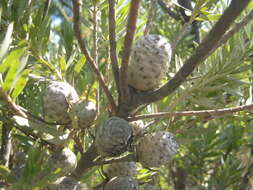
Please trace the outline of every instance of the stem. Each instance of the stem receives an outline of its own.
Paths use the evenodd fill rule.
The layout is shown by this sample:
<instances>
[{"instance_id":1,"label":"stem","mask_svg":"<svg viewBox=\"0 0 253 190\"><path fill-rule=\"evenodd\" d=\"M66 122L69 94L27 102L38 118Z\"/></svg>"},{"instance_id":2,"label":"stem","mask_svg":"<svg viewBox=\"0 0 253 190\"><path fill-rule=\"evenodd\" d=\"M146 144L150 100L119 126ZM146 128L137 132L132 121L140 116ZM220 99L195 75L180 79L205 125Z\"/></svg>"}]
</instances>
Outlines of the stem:
<instances>
[{"instance_id":1,"label":"stem","mask_svg":"<svg viewBox=\"0 0 253 190\"><path fill-rule=\"evenodd\" d=\"M119 67L117 54L116 45L116 24L115 7L115 0L108 0L109 2L109 31L110 49L110 54L111 62L114 78L116 85L118 93L120 94L119 79Z\"/></svg>"},{"instance_id":2,"label":"stem","mask_svg":"<svg viewBox=\"0 0 253 190\"><path fill-rule=\"evenodd\" d=\"M9 166L9 160L12 147L11 141L11 137L10 132L11 134L11 129L10 125L6 124L8 123L3 123L2 128L2 140L0 152L0 161L2 161L2 164L7 167Z\"/></svg>"},{"instance_id":3,"label":"stem","mask_svg":"<svg viewBox=\"0 0 253 190\"><path fill-rule=\"evenodd\" d=\"M131 51L133 43L136 27L138 12L140 1L141 0L132 0L131 3L130 7L129 18L127 26L127 31L124 43L123 54L122 60L122 64L120 70L120 86L121 98L120 102L122 103L124 102L128 102L129 98L128 83L128 74L127 76L129 62L130 58Z\"/></svg>"},{"instance_id":4,"label":"stem","mask_svg":"<svg viewBox=\"0 0 253 190\"><path fill-rule=\"evenodd\" d=\"M249 110L253 109L253 104L248 104L250 105L245 105L236 107L226 108L211 110L192 111L173 112L163 112L151 114L138 115L134 117L128 118L128 121L132 121L144 119L157 118L169 117L188 116L219 116L229 114L231 114L247 110Z\"/></svg>"},{"instance_id":5,"label":"stem","mask_svg":"<svg viewBox=\"0 0 253 190\"><path fill-rule=\"evenodd\" d=\"M116 111L116 105L114 100L106 84L105 83L104 78L100 71L99 70L97 65L93 58L91 57L86 45L82 39L82 37L80 27L80 13L82 1L80 0L72 0L73 6L74 24L74 29L75 35L79 44L80 48L82 52L85 56L93 71L96 75L98 80L106 95L111 109L114 114Z\"/></svg>"}]
</instances>

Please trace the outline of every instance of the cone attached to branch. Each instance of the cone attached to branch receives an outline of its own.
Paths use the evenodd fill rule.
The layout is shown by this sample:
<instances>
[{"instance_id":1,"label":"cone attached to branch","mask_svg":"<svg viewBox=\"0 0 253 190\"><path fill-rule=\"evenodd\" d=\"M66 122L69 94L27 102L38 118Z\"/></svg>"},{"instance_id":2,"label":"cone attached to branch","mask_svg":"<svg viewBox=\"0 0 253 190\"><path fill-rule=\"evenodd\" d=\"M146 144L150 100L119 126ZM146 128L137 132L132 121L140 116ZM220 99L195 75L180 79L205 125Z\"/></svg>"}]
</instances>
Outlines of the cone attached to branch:
<instances>
[{"instance_id":1,"label":"cone attached to branch","mask_svg":"<svg viewBox=\"0 0 253 190\"><path fill-rule=\"evenodd\" d=\"M145 135L144 137L140 138L140 140L136 147L137 157L138 161L145 167L151 168L154 167L159 167L170 162L174 157L177 152L179 147L175 139L175 137L172 133L164 131L159 131L161 132L156 132L149 134Z\"/></svg>"},{"instance_id":2,"label":"cone attached to branch","mask_svg":"<svg viewBox=\"0 0 253 190\"><path fill-rule=\"evenodd\" d=\"M138 190L140 189L137 181L131 177L129 176L118 176L120 177L116 177L111 180L105 185L104 190Z\"/></svg>"},{"instance_id":3,"label":"cone attached to branch","mask_svg":"<svg viewBox=\"0 0 253 190\"><path fill-rule=\"evenodd\" d=\"M98 152L103 156L116 156L126 151L127 151L128 148L130 144L132 137L132 130L127 121L118 117L111 117L111 118L107 120L104 124L99 126L97 131L96 133L95 144Z\"/></svg>"},{"instance_id":4,"label":"cone attached to branch","mask_svg":"<svg viewBox=\"0 0 253 190\"><path fill-rule=\"evenodd\" d=\"M46 115L50 119L58 122L62 124L70 123L71 121L68 112L70 105L71 104L75 102L79 99L78 95L74 88L69 84L65 82L61 82L53 81L47 87L44 93L43 99L45 116Z\"/></svg>"},{"instance_id":5,"label":"cone attached to branch","mask_svg":"<svg viewBox=\"0 0 253 190\"><path fill-rule=\"evenodd\" d=\"M146 35L141 37L136 43L134 47L132 52L131 59L128 70L128 81L129 85L139 90L145 91L150 90L154 90L152 89L158 88L167 71L168 71L169 63L171 59L172 52L170 43L168 41L165 37L158 35L150 34L152 35Z\"/></svg>"}]
</instances>

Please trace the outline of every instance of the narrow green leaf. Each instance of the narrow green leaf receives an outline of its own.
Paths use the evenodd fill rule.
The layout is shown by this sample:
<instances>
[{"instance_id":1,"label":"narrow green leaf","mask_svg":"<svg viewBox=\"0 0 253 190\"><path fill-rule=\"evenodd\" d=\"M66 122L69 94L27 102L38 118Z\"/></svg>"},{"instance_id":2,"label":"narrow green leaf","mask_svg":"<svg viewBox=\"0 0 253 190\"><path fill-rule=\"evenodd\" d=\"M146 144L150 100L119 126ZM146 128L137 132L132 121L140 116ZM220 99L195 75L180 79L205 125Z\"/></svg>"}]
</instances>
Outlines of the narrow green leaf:
<instances>
[{"instance_id":1,"label":"narrow green leaf","mask_svg":"<svg viewBox=\"0 0 253 190\"><path fill-rule=\"evenodd\" d=\"M66 62L63 56L62 55L59 59L59 63L61 72L62 73L64 74L66 71Z\"/></svg>"},{"instance_id":2,"label":"narrow green leaf","mask_svg":"<svg viewBox=\"0 0 253 190\"><path fill-rule=\"evenodd\" d=\"M14 61L15 60L18 58L20 58L23 53L23 49L15 49L17 50L13 50L7 57L3 62L4 63L0 64L0 73L4 73L12 64Z\"/></svg>"},{"instance_id":3,"label":"narrow green leaf","mask_svg":"<svg viewBox=\"0 0 253 190\"><path fill-rule=\"evenodd\" d=\"M10 170L6 167L4 165L0 165L0 177L3 178L7 178L10 173Z\"/></svg>"},{"instance_id":4,"label":"narrow green leaf","mask_svg":"<svg viewBox=\"0 0 253 190\"><path fill-rule=\"evenodd\" d=\"M86 59L83 55L78 61L75 66L74 69L75 72L78 73L80 72L86 61Z\"/></svg>"},{"instance_id":5,"label":"narrow green leaf","mask_svg":"<svg viewBox=\"0 0 253 190\"><path fill-rule=\"evenodd\" d=\"M6 76L4 81L3 88L4 91L8 91L12 86L12 89L15 85L15 84L19 77L19 73L22 71L25 66L27 62L27 59L21 59L21 55L20 57L14 57L9 64L10 64L10 67L8 72ZM24 53L25 48L23 48L19 50L22 51L20 52Z\"/></svg>"},{"instance_id":6,"label":"narrow green leaf","mask_svg":"<svg viewBox=\"0 0 253 190\"><path fill-rule=\"evenodd\" d=\"M16 83L15 87L12 93L12 98L14 98L14 99L19 96L19 95L23 90L26 85L26 84L28 80L28 76L30 72L31 71L27 69L25 70L24 70Z\"/></svg>"},{"instance_id":7,"label":"narrow green leaf","mask_svg":"<svg viewBox=\"0 0 253 190\"><path fill-rule=\"evenodd\" d=\"M14 23L13 22L9 24L5 37L0 47L0 61L1 61L7 52L12 41L12 35Z\"/></svg>"}]
</instances>

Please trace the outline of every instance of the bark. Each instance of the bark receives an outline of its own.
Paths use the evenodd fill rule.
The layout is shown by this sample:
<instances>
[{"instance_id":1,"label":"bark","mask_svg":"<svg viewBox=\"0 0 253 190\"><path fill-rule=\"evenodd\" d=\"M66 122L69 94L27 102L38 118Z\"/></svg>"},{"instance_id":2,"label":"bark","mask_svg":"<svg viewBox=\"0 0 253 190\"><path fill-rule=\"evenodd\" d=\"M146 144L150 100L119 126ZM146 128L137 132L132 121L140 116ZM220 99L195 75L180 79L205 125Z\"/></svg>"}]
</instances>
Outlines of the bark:
<instances>
[{"instance_id":1,"label":"bark","mask_svg":"<svg viewBox=\"0 0 253 190\"><path fill-rule=\"evenodd\" d=\"M11 150L12 149L11 138L11 128L7 125L9 124L4 123L2 127L2 134L1 145L0 156L0 160L4 166L8 167L9 166L9 162Z\"/></svg>"}]
</instances>

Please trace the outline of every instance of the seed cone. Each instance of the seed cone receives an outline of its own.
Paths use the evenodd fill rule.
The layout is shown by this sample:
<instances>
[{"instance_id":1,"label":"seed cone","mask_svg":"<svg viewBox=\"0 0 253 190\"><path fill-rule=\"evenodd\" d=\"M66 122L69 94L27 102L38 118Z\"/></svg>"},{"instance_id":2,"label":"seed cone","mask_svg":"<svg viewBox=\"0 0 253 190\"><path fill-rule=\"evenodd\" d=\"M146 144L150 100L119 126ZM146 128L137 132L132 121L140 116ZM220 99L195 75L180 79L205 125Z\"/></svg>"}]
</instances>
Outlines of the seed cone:
<instances>
[{"instance_id":1,"label":"seed cone","mask_svg":"<svg viewBox=\"0 0 253 190\"><path fill-rule=\"evenodd\" d=\"M137 157L139 162L145 167L151 168L152 167L159 167L162 165L169 163L173 158L177 152L179 147L175 139L175 136L171 133L163 131L159 131L161 132L156 132L149 134L145 135L144 137L140 138L140 140L136 147Z\"/></svg>"},{"instance_id":2,"label":"seed cone","mask_svg":"<svg viewBox=\"0 0 253 190\"><path fill-rule=\"evenodd\" d=\"M145 125L142 120L138 120L136 121L130 122L129 124L132 128L134 137L136 135L142 135L144 133Z\"/></svg>"},{"instance_id":3,"label":"seed cone","mask_svg":"<svg viewBox=\"0 0 253 190\"><path fill-rule=\"evenodd\" d=\"M76 91L75 90L70 84L64 82L60 82L54 81L49 84L44 93L43 99L44 107L44 111L46 115L47 115L49 119L56 121L62 124L68 123L71 121L69 115L68 116L69 103L77 102L79 98Z\"/></svg>"},{"instance_id":4,"label":"seed cone","mask_svg":"<svg viewBox=\"0 0 253 190\"><path fill-rule=\"evenodd\" d=\"M116 156L124 152L128 149L130 141L131 141L132 134L132 130L127 121L118 117L111 117L111 118L107 120L104 124L99 126L97 131L96 133L95 144L98 152L103 156Z\"/></svg>"},{"instance_id":5,"label":"seed cone","mask_svg":"<svg viewBox=\"0 0 253 190\"><path fill-rule=\"evenodd\" d=\"M49 159L49 165L51 166L52 170L54 170L58 168L61 168L61 175L66 175L74 171L77 165L77 160L76 156L70 149L66 148L59 150L53 153Z\"/></svg>"},{"instance_id":6,"label":"seed cone","mask_svg":"<svg viewBox=\"0 0 253 190\"><path fill-rule=\"evenodd\" d=\"M88 188L86 184L81 183L70 177L63 177L61 178L60 178L55 182L52 184L48 185L48 190L88 190Z\"/></svg>"},{"instance_id":7,"label":"seed cone","mask_svg":"<svg viewBox=\"0 0 253 190\"><path fill-rule=\"evenodd\" d=\"M133 49L129 66L128 71L128 81L129 85L139 90L145 91L154 89L159 87L161 81L164 77L168 69L171 58L172 51L171 46L167 39L159 35L152 34L150 35L146 35L141 37L136 43Z\"/></svg>"},{"instance_id":8,"label":"seed cone","mask_svg":"<svg viewBox=\"0 0 253 190\"><path fill-rule=\"evenodd\" d=\"M81 100L73 104L71 111L73 115L77 116L78 123L78 127L82 129L84 129L90 127L94 121L95 120L97 111L96 110L96 106L94 102L83 100Z\"/></svg>"},{"instance_id":9,"label":"seed cone","mask_svg":"<svg viewBox=\"0 0 253 190\"><path fill-rule=\"evenodd\" d=\"M107 177L112 178L118 176L133 176L137 174L137 170L136 163L134 162L117 162L109 165L104 171L107 176Z\"/></svg>"},{"instance_id":10,"label":"seed cone","mask_svg":"<svg viewBox=\"0 0 253 190\"><path fill-rule=\"evenodd\" d=\"M137 181L131 177L129 176L118 176L120 177L116 177L112 179L105 185L104 190L138 190L140 189Z\"/></svg>"}]
</instances>

